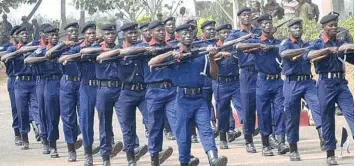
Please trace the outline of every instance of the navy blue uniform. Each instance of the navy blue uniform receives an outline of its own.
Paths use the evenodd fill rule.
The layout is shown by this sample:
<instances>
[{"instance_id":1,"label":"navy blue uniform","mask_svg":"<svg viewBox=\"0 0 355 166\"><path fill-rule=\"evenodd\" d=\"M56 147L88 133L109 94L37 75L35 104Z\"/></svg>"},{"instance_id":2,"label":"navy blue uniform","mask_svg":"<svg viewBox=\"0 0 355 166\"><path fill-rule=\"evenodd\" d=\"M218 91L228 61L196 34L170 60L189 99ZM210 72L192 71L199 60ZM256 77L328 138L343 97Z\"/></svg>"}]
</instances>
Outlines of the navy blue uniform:
<instances>
[{"instance_id":1,"label":"navy blue uniform","mask_svg":"<svg viewBox=\"0 0 355 166\"><path fill-rule=\"evenodd\" d=\"M345 60L353 64L354 58L352 53L344 55L345 54L330 54L326 57L322 59L315 62L316 73L319 74L318 87L318 95L320 106L321 120L322 125L323 137L325 141L325 147L327 151L336 149L335 126L335 103L337 103L344 114L346 120L351 130L352 135L354 135L354 107L353 96L347 86L348 82L345 78ZM329 47L337 47L341 46L345 42L338 40L333 41L326 37L327 36L323 36L310 45L310 50L317 50Z\"/></svg>"},{"instance_id":2,"label":"navy blue uniform","mask_svg":"<svg viewBox=\"0 0 355 166\"><path fill-rule=\"evenodd\" d=\"M314 120L317 128L321 128L321 117L319 109L319 102L317 94L316 85L315 81L312 78L311 68L311 64L307 57L307 54L304 55L298 59L294 61L288 58L283 58L282 62L283 68L282 74L286 75L286 79L284 82L283 93L285 98L284 105L285 109L286 125L287 138L289 143L297 143L299 140L299 128L301 105L301 98L304 98L307 103L310 107L312 114ZM309 43L302 41L298 42L292 38L285 40L280 44L279 51L280 55L284 51L290 49L294 49L305 48L309 47Z\"/></svg>"}]
</instances>

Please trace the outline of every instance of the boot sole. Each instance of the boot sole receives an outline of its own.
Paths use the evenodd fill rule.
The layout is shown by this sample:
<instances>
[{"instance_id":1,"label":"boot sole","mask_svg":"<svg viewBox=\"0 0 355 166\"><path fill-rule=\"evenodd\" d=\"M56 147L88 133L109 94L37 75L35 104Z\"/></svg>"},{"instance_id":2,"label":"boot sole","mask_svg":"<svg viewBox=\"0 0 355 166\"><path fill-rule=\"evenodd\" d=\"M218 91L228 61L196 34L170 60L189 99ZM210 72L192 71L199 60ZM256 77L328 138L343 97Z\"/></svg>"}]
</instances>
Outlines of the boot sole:
<instances>
[{"instance_id":1,"label":"boot sole","mask_svg":"<svg viewBox=\"0 0 355 166\"><path fill-rule=\"evenodd\" d=\"M94 148L92 152L93 155L99 153L100 149L100 146L99 146L95 148Z\"/></svg>"},{"instance_id":2,"label":"boot sole","mask_svg":"<svg viewBox=\"0 0 355 166\"><path fill-rule=\"evenodd\" d=\"M199 160L200 159L196 158L195 159L191 161L191 159L188 165L191 166L198 166L199 164Z\"/></svg>"},{"instance_id":3,"label":"boot sole","mask_svg":"<svg viewBox=\"0 0 355 166\"><path fill-rule=\"evenodd\" d=\"M173 152L173 148L169 147L168 146L168 150L167 148L166 150L163 154L159 159L159 163L162 164L170 157L171 157L171 156Z\"/></svg>"},{"instance_id":4,"label":"boot sole","mask_svg":"<svg viewBox=\"0 0 355 166\"><path fill-rule=\"evenodd\" d=\"M287 153L288 151L289 153L289 148L284 148L286 149L283 149L277 153L280 155L283 155Z\"/></svg>"},{"instance_id":5,"label":"boot sole","mask_svg":"<svg viewBox=\"0 0 355 166\"><path fill-rule=\"evenodd\" d=\"M82 145L82 139L78 139L75 143L74 146L76 150L80 148Z\"/></svg>"},{"instance_id":6,"label":"boot sole","mask_svg":"<svg viewBox=\"0 0 355 166\"><path fill-rule=\"evenodd\" d=\"M141 157L145 155L148 151L148 146L146 145L145 144L142 148L142 150L141 148L137 155L135 155L136 161L137 163Z\"/></svg>"},{"instance_id":7,"label":"boot sole","mask_svg":"<svg viewBox=\"0 0 355 166\"><path fill-rule=\"evenodd\" d=\"M59 158L59 155L57 154L55 155L50 155L51 158Z\"/></svg>"},{"instance_id":8,"label":"boot sole","mask_svg":"<svg viewBox=\"0 0 355 166\"><path fill-rule=\"evenodd\" d=\"M242 135L242 133L241 132L237 132L237 134L230 139L228 139L228 141L229 143L234 141Z\"/></svg>"},{"instance_id":9,"label":"boot sole","mask_svg":"<svg viewBox=\"0 0 355 166\"><path fill-rule=\"evenodd\" d=\"M226 166L228 162L228 158L224 157L222 157L217 161L216 165L212 165L215 166Z\"/></svg>"},{"instance_id":10,"label":"boot sole","mask_svg":"<svg viewBox=\"0 0 355 166\"><path fill-rule=\"evenodd\" d=\"M262 156L274 156L274 154L264 154L263 152Z\"/></svg>"},{"instance_id":11,"label":"boot sole","mask_svg":"<svg viewBox=\"0 0 355 166\"><path fill-rule=\"evenodd\" d=\"M121 152L122 148L123 150L123 146L122 141L121 143L120 141L116 143L114 148L111 154L110 158L115 158L113 157L117 156L118 153Z\"/></svg>"}]
</instances>

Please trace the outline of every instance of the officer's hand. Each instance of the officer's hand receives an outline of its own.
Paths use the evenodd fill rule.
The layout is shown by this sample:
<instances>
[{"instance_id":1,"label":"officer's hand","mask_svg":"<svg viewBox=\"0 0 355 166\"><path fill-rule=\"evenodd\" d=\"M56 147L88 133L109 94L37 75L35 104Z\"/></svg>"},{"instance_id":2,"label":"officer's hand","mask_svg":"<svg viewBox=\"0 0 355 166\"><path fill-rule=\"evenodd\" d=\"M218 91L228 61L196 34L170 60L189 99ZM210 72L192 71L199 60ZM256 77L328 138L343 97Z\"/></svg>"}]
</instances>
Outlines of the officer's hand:
<instances>
[{"instance_id":1,"label":"officer's hand","mask_svg":"<svg viewBox=\"0 0 355 166\"><path fill-rule=\"evenodd\" d=\"M260 44L260 49L262 49L263 51L267 51L271 48L270 47L264 44Z\"/></svg>"},{"instance_id":2,"label":"officer's hand","mask_svg":"<svg viewBox=\"0 0 355 166\"><path fill-rule=\"evenodd\" d=\"M215 59L213 58L215 54L216 55L218 51L217 52L217 47L209 47L205 49L209 52L210 59L211 58L212 58Z\"/></svg>"},{"instance_id":3,"label":"officer's hand","mask_svg":"<svg viewBox=\"0 0 355 166\"><path fill-rule=\"evenodd\" d=\"M251 48L253 49L248 49L243 51L244 53L248 53L261 49L259 48Z\"/></svg>"},{"instance_id":4,"label":"officer's hand","mask_svg":"<svg viewBox=\"0 0 355 166\"><path fill-rule=\"evenodd\" d=\"M172 56L179 62L183 59L183 55L179 52L175 51L173 53L172 51Z\"/></svg>"},{"instance_id":5,"label":"officer's hand","mask_svg":"<svg viewBox=\"0 0 355 166\"><path fill-rule=\"evenodd\" d=\"M347 43L343 44L343 45L339 47L338 51L342 52L346 52L349 51L354 50L354 44L350 44Z\"/></svg>"},{"instance_id":6,"label":"officer's hand","mask_svg":"<svg viewBox=\"0 0 355 166\"><path fill-rule=\"evenodd\" d=\"M339 48L337 47L328 47L328 50L332 53L337 54L339 52Z\"/></svg>"},{"instance_id":7,"label":"officer's hand","mask_svg":"<svg viewBox=\"0 0 355 166\"><path fill-rule=\"evenodd\" d=\"M214 56L214 60L217 61L223 59L221 58L231 57L231 53L227 52L219 52Z\"/></svg>"},{"instance_id":8,"label":"officer's hand","mask_svg":"<svg viewBox=\"0 0 355 166\"><path fill-rule=\"evenodd\" d=\"M146 50L147 53L151 54L155 54L156 52L156 51L155 47L147 47Z\"/></svg>"},{"instance_id":9,"label":"officer's hand","mask_svg":"<svg viewBox=\"0 0 355 166\"><path fill-rule=\"evenodd\" d=\"M304 55L302 54L292 57L292 61L296 61L297 60Z\"/></svg>"}]
</instances>

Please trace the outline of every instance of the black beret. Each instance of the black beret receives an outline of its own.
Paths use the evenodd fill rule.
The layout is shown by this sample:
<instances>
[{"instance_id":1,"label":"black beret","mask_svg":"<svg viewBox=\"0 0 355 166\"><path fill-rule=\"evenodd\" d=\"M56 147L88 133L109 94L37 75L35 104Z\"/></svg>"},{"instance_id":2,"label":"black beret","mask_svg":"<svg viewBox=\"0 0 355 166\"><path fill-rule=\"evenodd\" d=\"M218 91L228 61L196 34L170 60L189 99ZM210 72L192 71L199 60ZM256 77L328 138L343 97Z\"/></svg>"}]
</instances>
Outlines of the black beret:
<instances>
[{"instance_id":1,"label":"black beret","mask_svg":"<svg viewBox=\"0 0 355 166\"><path fill-rule=\"evenodd\" d=\"M191 19L185 22L188 24L190 24L197 25L197 21L193 19Z\"/></svg>"},{"instance_id":2,"label":"black beret","mask_svg":"<svg viewBox=\"0 0 355 166\"><path fill-rule=\"evenodd\" d=\"M337 15L339 18L340 14L337 12L333 11L328 14L329 15Z\"/></svg>"},{"instance_id":3,"label":"black beret","mask_svg":"<svg viewBox=\"0 0 355 166\"><path fill-rule=\"evenodd\" d=\"M116 31L116 25L112 24L104 24L103 26L102 24L101 30L112 31Z\"/></svg>"},{"instance_id":4,"label":"black beret","mask_svg":"<svg viewBox=\"0 0 355 166\"><path fill-rule=\"evenodd\" d=\"M257 19L258 20L256 21L260 23L261 21L268 20L272 20L272 16L268 14L264 14L262 15Z\"/></svg>"},{"instance_id":5,"label":"black beret","mask_svg":"<svg viewBox=\"0 0 355 166\"><path fill-rule=\"evenodd\" d=\"M331 15L327 15L323 17L322 18L320 21L321 24L325 24L331 21L338 20L338 15L330 14Z\"/></svg>"},{"instance_id":6,"label":"black beret","mask_svg":"<svg viewBox=\"0 0 355 166\"><path fill-rule=\"evenodd\" d=\"M230 24L221 24L216 30L217 32L223 29L232 29L232 25Z\"/></svg>"},{"instance_id":7,"label":"black beret","mask_svg":"<svg viewBox=\"0 0 355 166\"><path fill-rule=\"evenodd\" d=\"M204 21L206 22L202 23L201 28L202 29L205 27L210 25L215 26L215 23L217 22L213 21Z\"/></svg>"},{"instance_id":8,"label":"black beret","mask_svg":"<svg viewBox=\"0 0 355 166\"><path fill-rule=\"evenodd\" d=\"M147 22L142 24L139 26L139 29L144 29L142 28L148 27L148 26L150 23L151 22Z\"/></svg>"},{"instance_id":9,"label":"black beret","mask_svg":"<svg viewBox=\"0 0 355 166\"><path fill-rule=\"evenodd\" d=\"M47 28L42 32L47 33L58 33L59 31L59 29L51 26Z\"/></svg>"},{"instance_id":10,"label":"black beret","mask_svg":"<svg viewBox=\"0 0 355 166\"><path fill-rule=\"evenodd\" d=\"M88 23L82 27L81 33L85 33L86 30L90 28L92 28L96 30L96 24L91 22L89 23Z\"/></svg>"},{"instance_id":11,"label":"black beret","mask_svg":"<svg viewBox=\"0 0 355 166\"><path fill-rule=\"evenodd\" d=\"M15 34L14 33L22 26L17 25L13 27L10 33L11 36Z\"/></svg>"},{"instance_id":12,"label":"black beret","mask_svg":"<svg viewBox=\"0 0 355 166\"><path fill-rule=\"evenodd\" d=\"M26 26L22 26L16 30L15 33L17 36L20 32L24 31L28 31L28 28Z\"/></svg>"},{"instance_id":13,"label":"black beret","mask_svg":"<svg viewBox=\"0 0 355 166\"><path fill-rule=\"evenodd\" d=\"M175 18L173 17L168 17L168 18L164 20L164 24L165 24L169 21L174 21L175 23Z\"/></svg>"},{"instance_id":14,"label":"black beret","mask_svg":"<svg viewBox=\"0 0 355 166\"><path fill-rule=\"evenodd\" d=\"M164 26L164 23L162 21L157 20L150 22L150 23L148 27L148 30L154 29L156 27L160 26Z\"/></svg>"},{"instance_id":15,"label":"black beret","mask_svg":"<svg viewBox=\"0 0 355 166\"><path fill-rule=\"evenodd\" d=\"M71 27L79 28L79 24L77 22L73 22L68 24L64 27L64 31L65 30Z\"/></svg>"},{"instance_id":16,"label":"black beret","mask_svg":"<svg viewBox=\"0 0 355 166\"><path fill-rule=\"evenodd\" d=\"M179 25L181 26L176 27L175 31L178 32L184 30L188 30L192 31L196 29L197 28L193 25L185 23L186 24Z\"/></svg>"},{"instance_id":17,"label":"black beret","mask_svg":"<svg viewBox=\"0 0 355 166\"><path fill-rule=\"evenodd\" d=\"M240 16L243 12L248 11L252 12L250 11L252 10L248 7L244 7L240 9L239 9L237 13L237 16Z\"/></svg>"},{"instance_id":18,"label":"black beret","mask_svg":"<svg viewBox=\"0 0 355 166\"><path fill-rule=\"evenodd\" d=\"M127 24L123 24L120 29L120 31L125 31L133 29L137 29L138 28L138 24L136 23L125 23Z\"/></svg>"},{"instance_id":19,"label":"black beret","mask_svg":"<svg viewBox=\"0 0 355 166\"><path fill-rule=\"evenodd\" d=\"M47 23L43 24L41 24L39 28L40 31L43 32L44 32L44 30L50 27L51 27L53 26Z\"/></svg>"},{"instance_id":20,"label":"black beret","mask_svg":"<svg viewBox=\"0 0 355 166\"><path fill-rule=\"evenodd\" d=\"M296 24L301 24L304 22L300 19L296 18L297 19L293 19L286 25L289 27L290 27Z\"/></svg>"}]
</instances>

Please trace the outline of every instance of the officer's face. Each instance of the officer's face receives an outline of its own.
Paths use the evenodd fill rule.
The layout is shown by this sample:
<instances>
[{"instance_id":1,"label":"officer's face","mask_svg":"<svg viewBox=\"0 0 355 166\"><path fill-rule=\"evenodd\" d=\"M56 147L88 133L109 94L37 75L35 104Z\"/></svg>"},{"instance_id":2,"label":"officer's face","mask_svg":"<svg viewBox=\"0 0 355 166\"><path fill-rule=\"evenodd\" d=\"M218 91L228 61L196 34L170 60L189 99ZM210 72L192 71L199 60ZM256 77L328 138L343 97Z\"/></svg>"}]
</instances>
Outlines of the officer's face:
<instances>
[{"instance_id":1,"label":"officer's face","mask_svg":"<svg viewBox=\"0 0 355 166\"><path fill-rule=\"evenodd\" d=\"M215 38L216 34L216 31L215 26L211 25L204 27L203 30L204 34L207 39L210 39Z\"/></svg>"},{"instance_id":2,"label":"officer's face","mask_svg":"<svg viewBox=\"0 0 355 166\"><path fill-rule=\"evenodd\" d=\"M261 28L263 32L268 33L270 33L272 31L273 27L273 25L272 20L263 20L260 24L260 28Z\"/></svg>"},{"instance_id":3,"label":"officer's face","mask_svg":"<svg viewBox=\"0 0 355 166\"><path fill-rule=\"evenodd\" d=\"M164 41L165 37L165 28L163 26L159 26L151 30L152 37L156 40L162 42L160 41Z\"/></svg>"},{"instance_id":4,"label":"officer's face","mask_svg":"<svg viewBox=\"0 0 355 166\"><path fill-rule=\"evenodd\" d=\"M77 41L78 39L79 32L78 28L74 27L69 27L67 30L67 36L68 36L70 41Z\"/></svg>"},{"instance_id":5,"label":"officer's face","mask_svg":"<svg viewBox=\"0 0 355 166\"><path fill-rule=\"evenodd\" d=\"M218 34L218 38L223 41L227 38L231 31L230 29L223 29L219 31Z\"/></svg>"},{"instance_id":6,"label":"officer's face","mask_svg":"<svg viewBox=\"0 0 355 166\"><path fill-rule=\"evenodd\" d=\"M138 39L138 30L136 29L132 29L134 30L128 30L125 32L124 33L125 40L129 43L136 43Z\"/></svg>"},{"instance_id":7,"label":"officer's face","mask_svg":"<svg viewBox=\"0 0 355 166\"><path fill-rule=\"evenodd\" d=\"M44 34L46 33L40 32L40 37L43 42L47 45L49 40L48 39L48 35Z\"/></svg>"},{"instance_id":8,"label":"officer's face","mask_svg":"<svg viewBox=\"0 0 355 166\"><path fill-rule=\"evenodd\" d=\"M302 24L296 24L290 27L290 31L291 35L295 38L301 38L303 32L303 28Z\"/></svg>"},{"instance_id":9,"label":"officer's face","mask_svg":"<svg viewBox=\"0 0 355 166\"><path fill-rule=\"evenodd\" d=\"M141 32L143 37L146 41L150 41L152 37L147 27L143 28L142 27Z\"/></svg>"},{"instance_id":10,"label":"officer's face","mask_svg":"<svg viewBox=\"0 0 355 166\"><path fill-rule=\"evenodd\" d=\"M13 36L12 34L12 37L15 43L18 43L19 41L19 40L18 36L14 34Z\"/></svg>"},{"instance_id":11,"label":"officer's face","mask_svg":"<svg viewBox=\"0 0 355 166\"><path fill-rule=\"evenodd\" d=\"M55 33L51 33L47 34L48 38L48 40L52 45L56 45L58 42L58 37L59 39L58 34L56 31Z\"/></svg>"},{"instance_id":12,"label":"officer's face","mask_svg":"<svg viewBox=\"0 0 355 166\"><path fill-rule=\"evenodd\" d=\"M18 37L20 42L24 43L28 43L29 38L28 37L28 31L22 31L17 35Z\"/></svg>"},{"instance_id":13,"label":"officer's face","mask_svg":"<svg viewBox=\"0 0 355 166\"><path fill-rule=\"evenodd\" d=\"M181 43L184 45L188 45L187 46L191 45L193 41L194 31L190 30L183 30L179 32L180 42Z\"/></svg>"},{"instance_id":14,"label":"officer's face","mask_svg":"<svg viewBox=\"0 0 355 166\"><path fill-rule=\"evenodd\" d=\"M169 20L171 21L166 22L165 26L166 30L169 34L173 34L175 30L175 21Z\"/></svg>"},{"instance_id":15,"label":"officer's face","mask_svg":"<svg viewBox=\"0 0 355 166\"><path fill-rule=\"evenodd\" d=\"M242 25L250 25L251 21L251 12L249 11L245 11L241 13L239 17L239 20Z\"/></svg>"},{"instance_id":16,"label":"officer's face","mask_svg":"<svg viewBox=\"0 0 355 166\"><path fill-rule=\"evenodd\" d=\"M338 21L336 20L332 21L331 21L327 23L323 26L324 30L327 34L328 35L331 37L335 37L337 33L338 27Z\"/></svg>"},{"instance_id":17,"label":"officer's face","mask_svg":"<svg viewBox=\"0 0 355 166\"><path fill-rule=\"evenodd\" d=\"M103 36L105 43L110 44L116 43L115 42L115 40L117 36L117 34L115 30L112 30L108 31L104 31L104 36Z\"/></svg>"},{"instance_id":18,"label":"officer's face","mask_svg":"<svg viewBox=\"0 0 355 166\"><path fill-rule=\"evenodd\" d=\"M88 28L85 32L85 37L86 41L90 43L94 43L96 39L96 29L92 28Z\"/></svg>"}]
</instances>

